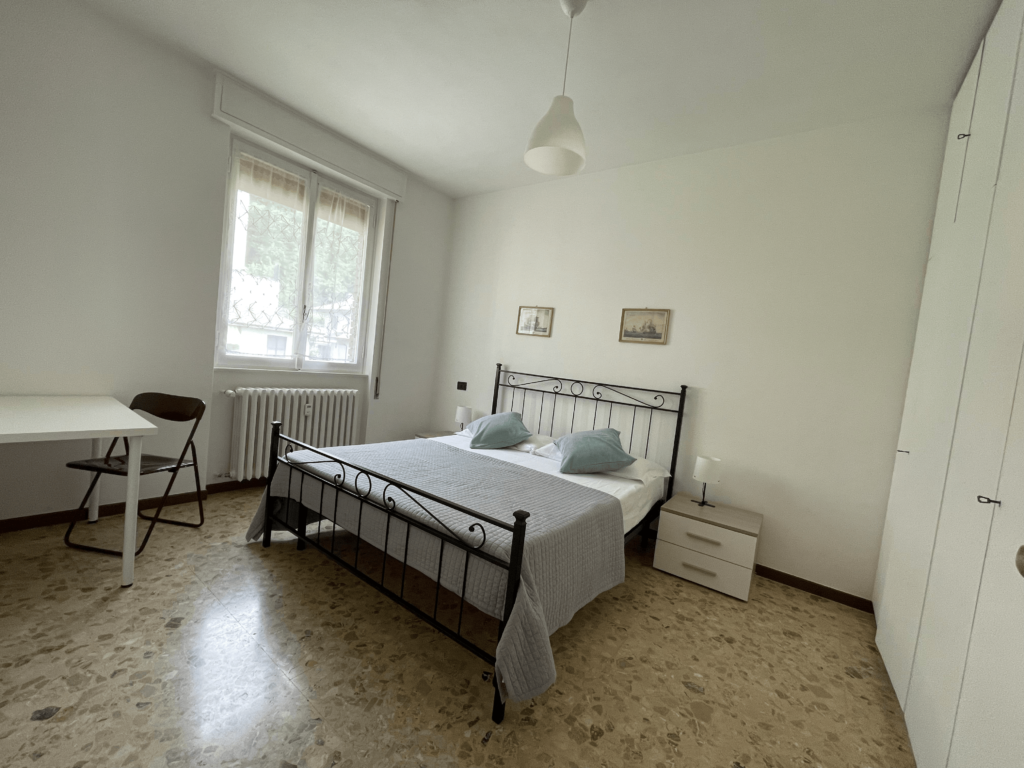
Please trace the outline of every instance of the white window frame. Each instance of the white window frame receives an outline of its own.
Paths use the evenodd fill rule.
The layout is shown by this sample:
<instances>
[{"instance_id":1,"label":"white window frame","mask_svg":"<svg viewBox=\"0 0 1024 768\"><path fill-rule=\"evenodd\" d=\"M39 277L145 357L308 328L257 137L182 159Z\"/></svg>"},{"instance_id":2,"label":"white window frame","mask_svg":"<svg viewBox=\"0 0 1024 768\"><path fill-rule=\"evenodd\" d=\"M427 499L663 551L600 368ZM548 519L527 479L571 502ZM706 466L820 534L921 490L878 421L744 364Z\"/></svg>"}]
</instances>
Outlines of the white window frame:
<instances>
[{"instance_id":1,"label":"white window frame","mask_svg":"<svg viewBox=\"0 0 1024 768\"><path fill-rule=\"evenodd\" d=\"M297 164L273 152L232 136L226 194L224 231L218 300L217 334L215 368L330 372L363 374L368 363L369 311L372 303L373 277L377 255L376 250L377 218L380 201L316 170ZM234 229L236 224L237 186L235 175L238 156L243 152L306 179L307 196L303 232L304 251L298 280L302 286L301 305L305 307L312 288L313 272L311 268L316 227L316 206L322 186L367 205L369 209L365 250L363 283L360 303L357 358L355 362L347 363L310 359L304 355L308 330L304 319L294 333L292 355L280 357L236 354L226 350L233 260Z\"/></svg>"}]
</instances>

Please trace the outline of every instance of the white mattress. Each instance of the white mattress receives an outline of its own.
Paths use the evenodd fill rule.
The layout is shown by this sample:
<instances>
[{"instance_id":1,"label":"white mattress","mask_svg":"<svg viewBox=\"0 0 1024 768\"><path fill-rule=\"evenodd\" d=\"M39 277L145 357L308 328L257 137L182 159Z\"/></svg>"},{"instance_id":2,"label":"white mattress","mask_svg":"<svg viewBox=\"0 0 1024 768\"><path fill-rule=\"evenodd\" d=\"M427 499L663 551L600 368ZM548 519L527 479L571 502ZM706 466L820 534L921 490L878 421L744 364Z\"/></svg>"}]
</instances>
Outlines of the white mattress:
<instances>
[{"instance_id":1,"label":"white mattress","mask_svg":"<svg viewBox=\"0 0 1024 768\"><path fill-rule=\"evenodd\" d=\"M663 498L667 478L661 478L645 483L604 474L562 474L559 470L560 462L513 449L488 450L484 449L470 449L470 437L448 436L431 439L445 444L523 466L607 493L619 499L622 509L624 534L640 523L654 504Z\"/></svg>"}]
</instances>

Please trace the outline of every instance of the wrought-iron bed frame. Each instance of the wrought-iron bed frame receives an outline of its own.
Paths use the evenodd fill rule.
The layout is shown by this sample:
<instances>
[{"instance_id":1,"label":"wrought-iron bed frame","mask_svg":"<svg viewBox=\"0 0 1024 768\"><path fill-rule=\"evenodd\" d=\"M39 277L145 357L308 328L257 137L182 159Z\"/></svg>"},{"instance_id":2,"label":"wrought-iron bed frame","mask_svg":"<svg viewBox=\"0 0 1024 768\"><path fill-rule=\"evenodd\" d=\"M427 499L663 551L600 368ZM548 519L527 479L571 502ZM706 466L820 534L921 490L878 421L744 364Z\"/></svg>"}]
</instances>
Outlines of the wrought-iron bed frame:
<instances>
[{"instance_id":1,"label":"wrought-iron bed frame","mask_svg":"<svg viewBox=\"0 0 1024 768\"><path fill-rule=\"evenodd\" d=\"M299 551L310 545L493 667L496 657L461 634L470 555L508 571L502 616L498 626L498 641L511 615L520 581L528 512L520 509L513 513L514 523L504 522L390 477L342 459L281 433L281 422L272 422L267 486L268 496L262 545L270 547L273 522L296 536ZM635 434L637 409L649 411L644 457L648 456L654 413L675 414L670 475L665 498L671 498L677 460L686 386L678 392L653 390L502 370L498 363L491 412L496 414L501 388L512 391L511 410L515 410L516 393L522 393L521 414L525 414L528 392L539 395L538 432L543 433L543 407L550 394L552 400L548 431L553 432L559 397L573 400L570 429L575 425L577 401L591 401L595 403L590 428L597 428L602 403L608 405L606 424L611 425L614 407L631 408L630 449ZM405 586L411 528L407 528L398 592L385 585L392 517L441 540L433 609L430 614L406 599ZM307 476L320 484L320 510L324 509L324 489L334 487L334 521L337 517L338 498L341 493L359 501L354 563L346 561L336 549L337 524L332 520L329 544L320 535L325 517L301 504L303 485ZM454 630L437 618L445 546L455 547L465 552L457 626ZM358 567L364 509L367 505L386 514L384 549L379 580ZM421 498L471 518L466 532L481 534L479 543L465 540L429 510ZM481 550L487 538L485 524L513 534L508 562ZM288 468L288 493L283 505L278 497L269 497L269 490L280 465ZM645 543L652 523L662 507L659 500L639 524L624 535L627 542L640 532ZM433 519L439 528L400 510L394 498L398 495ZM502 722L506 708L500 696L495 672L492 718L496 724ZM288 460L289 446L314 453L323 459L309 463ZM342 469L329 480L307 468L315 464L336 464ZM293 504L292 485L296 472L299 476L298 503ZM383 484L380 501L371 497L374 481ZM670 408L665 398L678 398L676 408ZM316 522L316 535L308 534L308 526ZM351 488L344 487L349 476Z\"/></svg>"}]
</instances>

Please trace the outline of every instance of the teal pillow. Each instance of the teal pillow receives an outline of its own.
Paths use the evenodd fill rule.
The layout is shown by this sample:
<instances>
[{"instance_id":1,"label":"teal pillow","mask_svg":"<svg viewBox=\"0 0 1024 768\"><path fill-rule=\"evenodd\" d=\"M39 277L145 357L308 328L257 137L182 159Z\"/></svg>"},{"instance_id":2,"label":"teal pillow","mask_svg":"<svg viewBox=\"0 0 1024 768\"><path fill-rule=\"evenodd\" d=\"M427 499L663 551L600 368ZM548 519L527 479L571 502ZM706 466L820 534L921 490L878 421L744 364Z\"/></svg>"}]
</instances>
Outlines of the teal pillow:
<instances>
[{"instance_id":1,"label":"teal pillow","mask_svg":"<svg viewBox=\"0 0 1024 768\"><path fill-rule=\"evenodd\" d=\"M523 423L521 415L515 412L506 412L483 417L469 424L466 428L471 434L470 447L474 449L499 449L508 447L521 442L532 435Z\"/></svg>"},{"instance_id":2,"label":"teal pillow","mask_svg":"<svg viewBox=\"0 0 1024 768\"><path fill-rule=\"evenodd\" d=\"M567 474L596 473L621 469L633 463L637 460L622 449L618 430L607 428L597 430L572 433L559 438L555 442L562 457L560 471Z\"/></svg>"}]
</instances>

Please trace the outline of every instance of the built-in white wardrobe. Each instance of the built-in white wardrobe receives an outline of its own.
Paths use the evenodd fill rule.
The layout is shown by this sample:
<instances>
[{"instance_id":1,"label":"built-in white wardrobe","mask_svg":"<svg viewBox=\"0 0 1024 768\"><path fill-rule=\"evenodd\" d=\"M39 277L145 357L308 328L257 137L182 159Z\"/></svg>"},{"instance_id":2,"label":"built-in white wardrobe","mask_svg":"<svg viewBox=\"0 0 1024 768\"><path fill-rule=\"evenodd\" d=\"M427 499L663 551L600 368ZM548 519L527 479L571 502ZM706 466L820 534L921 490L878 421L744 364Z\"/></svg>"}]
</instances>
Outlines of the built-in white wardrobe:
<instances>
[{"instance_id":1,"label":"built-in white wardrobe","mask_svg":"<svg viewBox=\"0 0 1024 768\"><path fill-rule=\"evenodd\" d=\"M1021 52L1024 0L1004 0L953 105L926 277L874 595L878 646L904 712L918 768L968 768L1024 765L1024 582L1014 558L1024 539L1024 382L1021 365L1024 348L1024 63Z\"/></svg>"}]
</instances>

